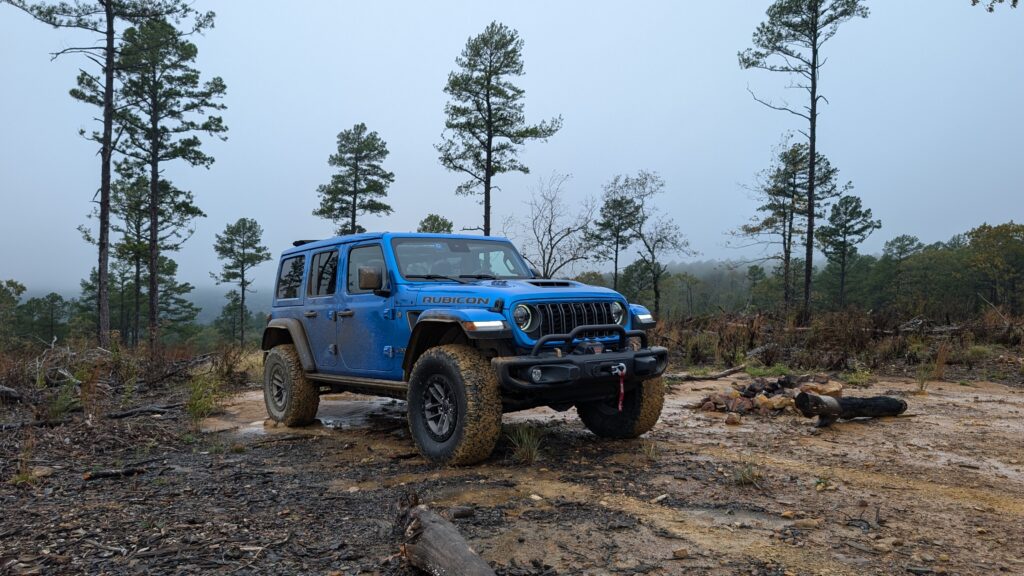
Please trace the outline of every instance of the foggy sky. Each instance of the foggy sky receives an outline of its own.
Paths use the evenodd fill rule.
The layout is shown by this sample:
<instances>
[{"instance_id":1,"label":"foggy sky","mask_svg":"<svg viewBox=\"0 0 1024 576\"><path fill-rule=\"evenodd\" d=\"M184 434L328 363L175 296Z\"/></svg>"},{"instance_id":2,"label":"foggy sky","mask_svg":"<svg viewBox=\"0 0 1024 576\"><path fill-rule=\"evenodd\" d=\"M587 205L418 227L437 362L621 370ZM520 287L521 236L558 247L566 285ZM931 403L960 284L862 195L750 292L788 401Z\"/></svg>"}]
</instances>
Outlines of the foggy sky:
<instances>
[{"instance_id":1,"label":"foggy sky","mask_svg":"<svg viewBox=\"0 0 1024 576\"><path fill-rule=\"evenodd\" d=\"M387 141L391 154L385 166L397 175L388 199L396 213L361 221L370 230L410 231L427 212L441 212L459 227L480 225L482 211L475 199L453 195L460 177L441 168L434 149L443 129L444 83L467 39L496 19L518 30L524 40L526 115L532 123L562 114L565 127L547 143L530 142L521 158L533 173L498 175L494 223L521 210L532 186L553 171L572 173L570 199L596 195L612 176L644 169L660 172L667 185L659 206L680 225L699 258L753 258L757 251L728 248L726 232L749 220L756 205L744 188L770 161L784 131L803 128L800 118L762 108L746 91L802 104L803 92L784 89L790 80L779 74L740 70L735 54L746 47L769 2L745 0L705 2L217 2L197 0L196 9L217 11L216 28L196 39L203 78L220 75L226 83L228 142L203 138L216 161L210 170L167 164L165 176L194 195L207 216L179 255L179 279L206 287L219 264L212 249L214 234L241 216L256 218L265 228L264 242L276 256L295 239L329 237L334 225L310 214L317 204L316 187L329 180L336 133L361 121ZM993 15L965 0L870 1L871 18L847 23L826 47L821 89L829 100L819 120L819 147L884 224L861 250L879 253L885 240L906 232L933 243L980 224L1024 219L1021 153L1024 136L1024 9L1001 8ZM9 6L0 6L0 112L0 279L16 278L34 293L55 290L72 293L96 262L95 249L83 242L75 227L84 222L99 181L97 146L77 136L79 129L96 130L98 111L67 96L79 68L93 65L72 55L51 62L49 53L91 39L87 34L46 27ZM267 263L256 271L270 284L274 266Z\"/></svg>"}]
</instances>

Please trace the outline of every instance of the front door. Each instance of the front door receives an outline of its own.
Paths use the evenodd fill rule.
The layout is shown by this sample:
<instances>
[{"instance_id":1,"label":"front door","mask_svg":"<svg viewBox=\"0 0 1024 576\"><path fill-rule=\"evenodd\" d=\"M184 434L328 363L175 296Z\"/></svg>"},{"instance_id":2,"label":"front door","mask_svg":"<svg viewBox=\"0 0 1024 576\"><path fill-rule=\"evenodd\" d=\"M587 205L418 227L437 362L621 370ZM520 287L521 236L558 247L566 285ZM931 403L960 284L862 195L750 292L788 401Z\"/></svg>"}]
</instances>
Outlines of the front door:
<instances>
[{"instance_id":1,"label":"front door","mask_svg":"<svg viewBox=\"0 0 1024 576\"><path fill-rule=\"evenodd\" d=\"M352 246L347 253L344 294L339 313L339 342L341 358L347 372L353 375L374 378L386 378L396 365L393 339L395 315L392 297L375 294L372 290L359 290L358 273L359 267L378 267L383 273L385 288L389 283L389 276L382 248L379 241Z\"/></svg>"},{"instance_id":2,"label":"front door","mask_svg":"<svg viewBox=\"0 0 1024 576\"><path fill-rule=\"evenodd\" d=\"M308 275L305 302L302 319L318 371L331 371L339 365L339 357L337 339L338 326L336 312L339 306L340 296L337 289L339 284L339 249L334 248L312 254Z\"/></svg>"}]
</instances>

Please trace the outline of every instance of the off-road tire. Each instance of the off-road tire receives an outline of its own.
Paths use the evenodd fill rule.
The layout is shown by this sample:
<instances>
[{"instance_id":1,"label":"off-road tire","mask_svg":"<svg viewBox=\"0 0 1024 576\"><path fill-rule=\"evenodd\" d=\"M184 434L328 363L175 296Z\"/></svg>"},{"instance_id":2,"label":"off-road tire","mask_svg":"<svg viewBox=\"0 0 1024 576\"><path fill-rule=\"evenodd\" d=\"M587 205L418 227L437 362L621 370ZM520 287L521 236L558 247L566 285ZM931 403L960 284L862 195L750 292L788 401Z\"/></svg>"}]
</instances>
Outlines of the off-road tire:
<instances>
[{"instance_id":1,"label":"off-road tire","mask_svg":"<svg viewBox=\"0 0 1024 576\"><path fill-rule=\"evenodd\" d=\"M421 454L431 462L453 466L474 464L485 459L491 454L500 435L502 410L501 396L496 374L490 363L478 350L464 344L449 344L429 349L418 358L411 372L408 394L408 421L411 434ZM447 435L436 435L430 427L425 408L429 403L428 388L435 385L447 387L450 392L449 406L454 409L454 423Z\"/></svg>"},{"instance_id":2,"label":"off-road tire","mask_svg":"<svg viewBox=\"0 0 1024 576\"><path fill-rule=\"evenodd\" d=\"M306 378L295 346L291 344L282 344L274 347L268 352L264 362L264 398L268 414L275 421L290 427L308 425L314 421L318 410L319 402L319 389Z\"/></svg>"},{"instance_id":3,"label":"off-road tire","mask_svg":"<svg viewBox=\"0 0 1024 576\"><path fill-rule=\"evenodd\" d=\"M659 419L664 404L665 388L664 382L660 377L641 382L624 396L622 413L618 411L618 397L607 400L577 404L577 411L585 426L596 435L604 438L623 439L636 438L652 429Z\"/></svg>"}]
</instances>

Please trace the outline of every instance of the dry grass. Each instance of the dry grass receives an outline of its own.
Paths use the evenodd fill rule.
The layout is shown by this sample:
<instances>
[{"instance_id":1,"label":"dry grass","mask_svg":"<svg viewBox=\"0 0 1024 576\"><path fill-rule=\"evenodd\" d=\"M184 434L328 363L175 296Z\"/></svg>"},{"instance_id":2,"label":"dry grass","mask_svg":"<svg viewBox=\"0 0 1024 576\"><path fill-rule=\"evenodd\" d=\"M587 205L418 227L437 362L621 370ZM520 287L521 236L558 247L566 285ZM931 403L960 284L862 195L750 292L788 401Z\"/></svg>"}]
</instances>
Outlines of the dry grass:
<instances>
[{"instance_id":1,"label":"dry grass","mask_svg":"<svg viewBox=\"0 0 1024 576\"><path fill-rule=\"evenodd\" d=\"M641 442L640 447L641 452L647 461L652 463L658 461L660 457L660 451L657 442L652 440L645 440Z\"/></svg>"},{"instance_id":2,"label":"dry grass","mask_svg":"<svg viewBox=\"0 0 1024 576\"><path fill-rule=\"evenodd\" d=\"M752 462L747 462L739 465L733 471L733 482L739 486L753 486L759 488L761 483L765 476L758 465Z\"/></svg>"},{"instance_id":3,"label":"dry grass","mask_svg":"<svg viewBox=\"0 0 1024 576\"><path fill-rule=\"evenodd\" d=\"M531 464L537 461L539 457L544 435L544 431L538 427L526 424L516 424L508 427L506 435L512 447L512 451L511 456L514 461L520 464Z\"/></svg>"}]
</instances>

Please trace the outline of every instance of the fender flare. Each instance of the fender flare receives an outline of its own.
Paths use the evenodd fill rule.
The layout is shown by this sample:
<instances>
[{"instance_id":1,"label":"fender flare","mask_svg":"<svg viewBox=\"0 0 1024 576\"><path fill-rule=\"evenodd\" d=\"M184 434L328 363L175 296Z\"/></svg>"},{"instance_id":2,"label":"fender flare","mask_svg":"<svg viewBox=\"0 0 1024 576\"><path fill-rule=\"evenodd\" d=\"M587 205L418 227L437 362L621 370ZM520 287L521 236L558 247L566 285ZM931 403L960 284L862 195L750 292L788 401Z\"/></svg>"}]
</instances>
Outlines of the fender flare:
<instances>
[{"instance_id":1,"label":"fender flare","mask_svg":"<svg viewBox=\"0 0 1024 576\"><path fill-rule=\"evenodd\" d=\"M261 349L265 351L270 349L279 344L290 342L294 345L298 354L304 371L309 372L315 372L315 364L303 326L299 320L292 318L276 318L270 320L263 333Z\"/></svg>"},{"instance_id":2,"label":"fender flare","mask_svg":"<svg viewBox=\"0 0 1024 576\"><path fill-rule=\"evenodd\" d=\"M472 308L468 309L435 309L427 310L419 314L413 327L403 359L403 368L407 379L415 362L423 351L435 345L453 343L461 339L472 340L512 338L511 330L475 331L466 328L474 322L505 321L504 315L482 308Z\"/></svg>"}]
</instances>

